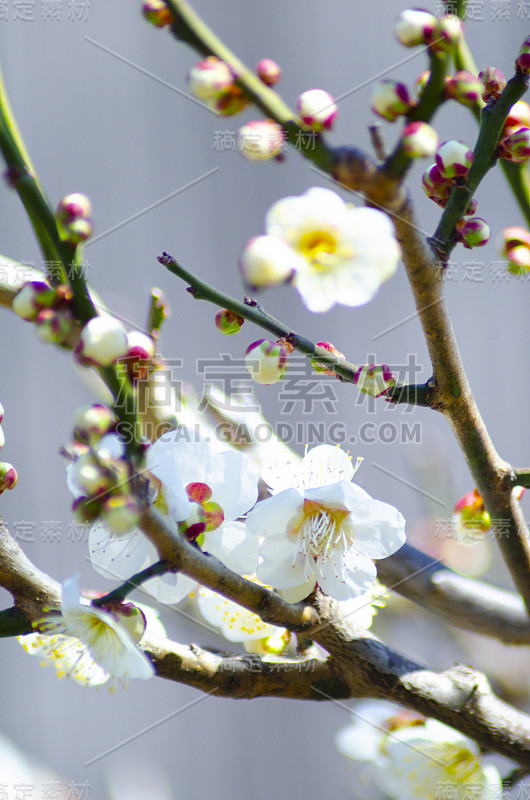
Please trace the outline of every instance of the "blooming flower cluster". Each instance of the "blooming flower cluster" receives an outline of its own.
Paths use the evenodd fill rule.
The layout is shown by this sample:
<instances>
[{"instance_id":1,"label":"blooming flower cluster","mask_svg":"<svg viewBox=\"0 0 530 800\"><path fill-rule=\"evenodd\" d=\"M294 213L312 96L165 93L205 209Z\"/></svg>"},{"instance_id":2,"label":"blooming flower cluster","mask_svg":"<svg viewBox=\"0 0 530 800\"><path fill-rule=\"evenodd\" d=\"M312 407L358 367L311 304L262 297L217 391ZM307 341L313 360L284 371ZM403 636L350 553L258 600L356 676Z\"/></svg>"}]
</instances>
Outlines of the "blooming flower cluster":
<instances>
[{"instance_id":1,"label":"blooming flower cluster","mask_svg":"<svg viewBox=\"0 0 530 800\"><path fill-rule=\"evenodd\" d=\"M240 266L244 279L253 287L273 286L290 279L307 307L314 312L326 312L337 303L351 307L365 304L374 297L382 283L390 278L397 269L400 253L391 222L382 212L369 208L354 208L346 204L333 190L312 188L300 196L284 198L273 205L266 217L266 235L252 239L247 243L240 260Z\"/></svg>"},{"instance_id":2,"label":"blooming flower cluster","mask_svg":"<svg viewBox=\"0 0 530 800\"><path fill-rule=\"evenodd\" d=\"M500 775L495 767L484 764L480 750L477 744L459 732L435 720L422 718L385 701L362 701L355 706L353 723L339 731L336 737L336 746L341 753L362 768L363 793L356 796L365 797L370 786L378 789L393 800L409 800L416 797L425 800L439 800L441 787L449 787L453 800L464 800L472 795L483 800L495 800L502 795Z\"/></svg>"},{"instance_id":3,"label":"blooming flower cluster","mask_svg":"<svg viewBox=\"0 0 530 800\"><path fill-rule=\"evenodd\" d=\"M61 615L46 617L38 623L39 632L19 637L20 643L27 652L38 657L44 665L51 663L56 669L59 678L70 677L82 685L89 687L98 687L110 680L110 689L118 682L125 687L129 678L148 679L154 675L154 669L148 657L136 646L146 631L146 617L140 608L130 603L114 605L105 609L96 607L80 596L78 578L74 577L64 582L62 590Z\"/></svg>"}]
</instances>

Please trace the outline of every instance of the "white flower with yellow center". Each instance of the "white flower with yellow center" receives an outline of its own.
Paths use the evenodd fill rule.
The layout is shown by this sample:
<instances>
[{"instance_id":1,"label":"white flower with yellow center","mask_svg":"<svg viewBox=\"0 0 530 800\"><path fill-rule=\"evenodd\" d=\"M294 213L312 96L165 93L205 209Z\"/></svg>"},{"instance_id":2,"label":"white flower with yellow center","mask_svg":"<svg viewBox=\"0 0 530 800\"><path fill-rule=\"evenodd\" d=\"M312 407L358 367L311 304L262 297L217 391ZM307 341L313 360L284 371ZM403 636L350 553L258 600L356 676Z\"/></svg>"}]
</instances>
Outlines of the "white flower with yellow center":
<instances>
[{"instance_id":1,"label":"white flower with yellow center","mask_svg":"<svg viewBox=\"0 0 530 800\"><path fill-rule=\"evenodd\" d=\"M41 658L43 663L53 663L59 677L70 676L85 686L100 686L111 678L125 686L129 678L148 679L154 675L154 669L150 659L135 646L145 633L145 618L141 610L131 604L108 610L94 606L80 595L77 575L76 576L65 581L62 588L61 615L45 617L39 624L39 632L19 638L26 651Z\"/></svg>"},{"instance_id":2,"label":"white flower with yellow center","mask_svg":"<svg viewBox=\"0 0 530 800\"><path fill-rule=\"evenodd\" d=\"M382 212L369 208L355 208L347 204L332 190L320 188L311 188L301 196L287 197L273 204L266 217L266 229L268 236L287 242L293 251L292 266L294 273L292 281L306 306L313 312L326 312L336 303L348 306L358 306L366 303L374 297L382 283L392 276L396 270L401 253L391 222Z\"/></svg>"},{"instance_id":3,"label":"white flower with yellow center","mask_svg":"<svg viewBox=\"0 0 530 800\"><path fill-rule=\"evenodd\" d=\"M369 765L369 772L364 768L364 779L371 781L387 796L396 800L410 800L417 797L423 800L439 800L445 796L460 800L473 796L486 800L500 799L502 792L499 773L493 766L484 764L477 744L459 732L433 719L425 719L384 701L363 701L355 706L353 724L341 729L335 739L338 750L352 760Z\"/></svg>"},{"instance_id":4,"label":"white flower with yellow center","mask_svg":"<svg viewBox=\"0 0 530 800\"><path fill-rule=\"evenodd\" d=\"M278 493L257 505L247 518L247 528L250 533L264 538L260 548L261 561L257 570L258 578L278 590L287 602L296 602L308 596L317 585L327 594L338 600L345 600L365 593L372 587L377 575L373 559L385 558L400 548L405 542L405 519L393 506L374 499L358 486L350 482L354 472L350 457L338 448L322 445L310 451L301 462L287 465L290 474L277 465L263 477Z\"/></svg>"}]
</instances>

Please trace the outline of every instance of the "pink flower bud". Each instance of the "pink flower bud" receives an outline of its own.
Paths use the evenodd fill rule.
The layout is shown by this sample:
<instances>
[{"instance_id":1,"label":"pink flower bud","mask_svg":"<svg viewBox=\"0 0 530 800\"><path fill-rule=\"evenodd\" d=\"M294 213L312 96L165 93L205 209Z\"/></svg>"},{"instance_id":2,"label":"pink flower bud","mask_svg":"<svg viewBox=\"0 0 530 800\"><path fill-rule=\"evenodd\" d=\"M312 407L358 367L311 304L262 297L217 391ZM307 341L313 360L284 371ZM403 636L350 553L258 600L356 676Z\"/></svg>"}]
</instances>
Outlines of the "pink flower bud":
<instances>
[{"instance_id":1,"label":"pink flower bud","mask_svg":"<svg viewBox=\"0 0 530 800\"><path fill-rule=\"evenodd\" d=\"M478 209L478 201L474 198L472 198L469 203L467 209L465 213L465 216L473 216L471 215L477 214L476 213Z\"/></svg>"},{"instance_id":2,"label":"pink flower bud","mask_svg":"<svg viewBox=\"0 0 530 800\"><path fill-rule=\"evenodd\" d=\"M518 56L515 62L516 70L525 74L530 74L530 37L527 37L524 41L522 45Z\"/></svg>"},{"instance_id":3,"label":"pink flower bud","mask_svg":"<svg viewBox=\"0 0 530 800\"><path fill-rule=\"evenodd\" d=\"M353 377L353 381L357 386L360 391L374 397L378 397L387 393L395 384L395 380L389 368L386 364L371 364L360 367Z\"/></svg>"},{"instance_id":4,"label":"pink flower bud","mask_svg":"<svg viewBox=\"0 0 530 800\"><path fill-rule=\"evenodd\" d=\"M297 110L303 122L313 130L319 132L323 130L331 129L337 115L338 109L332 96L326 91L318 89L315 89L306 91L299 96L297 103Z\"/></svg>"},{"instance_id":5,"label":"pink flower bud","mask_svg":"<svg viewBox=\"0 0 530 800\"><path fill-rule=\"evenodd\" d=\"M467 106L471 106L477 103L481 99L483 88L482 81L467 71L461 70L447 80L445 84L445 93L447 98L455 100L461 104Z\"/></svg>"},{"instance_id":6,"label":"pink flower bud","mask_svg":"<svg viewBox=\"0 0 530 800\"><path fill-rule=\"evenodd\" d=\"M434 156L439 142L437 133L431 126L424 122L415 121L410 123L405 126L402 132L402 144L404 152L411 157L421 158Z\"/></svg>"},{"instance_id":7,"label":"pink flower bud","mask_svg":"<svg viewBox=\"0 0 530 800\"><path fill-rule=\"evenodd\" d=\"M18 480L18 475L16 470L13 465L7 462L0 462L0 494L7 490L10 490L14 488Z\"/></svg>"},{"instance_id":8,"label":"pink flower bud","mask_svg":"<svg viewBox=\"0 0 530 800\"><path fill-rule=\"evenodd\" d=\"M1 402L0 405L0 426L3 421L4 417L4 408Z\"/></svg>"},{"instance_id":9,"label":"pink flower bud","mask_svg":"<svg viewBox=\"0 0 530 800\"><path fill-rule=\"evenodd\" d=\"M285 282L293 273L296 263L296 255L289 245L281 239L268 235L254 237L248 241L241 255L239 262L239 267L244 280L250 287L261 288L274 286Z\"/></svg>"},{"instance_id":10,"label":"pink flower bud","mask_svg":"<svg viewBox=\"0 0 530 800\"><path fill-rule=\"evenodd\" d=\"M158 27L163 27L172 24L173 18L166 4L160 0L147 0L142 7L142 13L145 19L155 26Z\"/></svg>"},{"instance_id":11,"label":"pink flower bud","mask_svg":"<svg viewBox=\"0 0 530 800\"><path fill-rule=\"evenodd\" d=\"M285 144L285 139L283 131L280 125L271 120L256 120L248 123L241 127L237 134L237 146L240 153L249 160L254 161L260 161L269 160L278 157L281 153Z\"/></svg>"},{"instance_id":12,"label":"pink flower bud","mask_svg":"<svg viewBox=\"0 0 530 800\"><path fill-rule=\"evenodd\" d=\"M270 87L278 83L281 77L282 71L280 66L273 60L269 58L262 58L256 66L256 73L263 83Z\"/></svg>"},{"instance_id":13,"label":"pink flower bud","mask_svg":"<svg viewBox=\"0 0 530 800\"><path fill-rule=\"evenodd\" d=\"M432 50L437 51L451 52L462 37L463 33L463 24L459 17L453 14L449 14L441 17L437 22L432 33L430 45Z\"/></svg>"},{"instance_id":14,"label":"pink flower bud","mask_svg":"<svg viewBox=\"0 0 530 800\"><path fill-rule=\"evenodd\" d=\"M511 248L507 255L509 262L507 269L511 274L520 275L527 274L530 270L530 247L521 245Z\"/></svg>"},{"instance_id":15,"label":"pink flower bud","mask_svg":"<svg viewBox=\"0 0 530 800\"><path fill-rule=\"evenodd\" d=\"M51 344L63 344L76 327L74 319L69 309L60 309L44 309L39 312L35 320L37 336L41 342Z\"/></svg>"},{"instance_id":16,"label":"pink flower bud","mask_svg":"<svg viewBox=\"0 0 530 800\"><path fill-rule=\"evenodd\" d=\"M81 407L75 412L74 419L74 435L76 440L83 443L92 443L97 441L104 435L113 429L115 424L115 416L111 409L107 406L100 404L94 404Z\"/></svg>"},{"instance_id":17,"label":"pink flower bud","mask_svg":"<svg viewBox=\"0 0 530 800\"><path fill-rule=\"evenodd\" d=\"M245 359L246 367L253 380L260 384L269 385L282 380L285 375L288 363L287 352L286 348L277 342L263 339L254 342L248 347L245 353Z\"/></svg>"},{"instance_id":18,"label":"pink flower bud","mask_svg":"<svg viewBox=\"0 0 530 800\"><path fill-rule=\"evenodd\" d=\"M405 115L411 110L412 104L410 99L408 90L405 84L390 79L386 79L375 85L371 100L371 108L377 114L388 121L393 122L401 115Z\"/></svg>"},{"instance_id":19,"label":"pink flower bud","mask_svg":"<svg viewBox=\"0 0 530 800\"><path fill-rule=\"evenodd\" d=\"M88 321L81 331L79 344L75 351L82 360L101 366L108 366L127 354L128 348L127 335L118 320L108 316L97 316Z\"/></svg>"},{"instance_id":20,"label":"pink flower bud","mask_svg":"<svg viewBox=\"0 0 530 800\"><path fill-rule=\"evenodd\" d=\"M86 195L79 193L73 193L63 198L59 203L56 214L56 219L61 238L74 244L78 244L88 239L93 234L93 226L90 218L92 210L90 200Z\"/></svg>"},{"instance_id":21,"label":"pink flower bud","mask_svg":"<svg viewBox=\"0 0 530 800\"><path fill-rule=\"evenodd\" d=\"M311 364L315 372L324 374L330 376L336 376L336 373L330 365L323 362L319 362L316 358L311 358ZM345 357L332 343L324 341L316 343L318 346L324 349L337 358L345 361Z\"/></svg>"},{"instance_id":22,"label":"pink flower bud","mask_svg":"<svg viewBox=\"0 0 530 800\"><path fill-rule=\"evenodd\" d=\"M530 105L523 101L518 101L511 108L503 128L503 135L507 136L513 133L517 130L523 127L530 128Z\"/></svg>"},{"instance_id":23,"label":"pink flower bud","mask_svg":"<svg viewBox=\"0 0 530 800\"><path fill-rule=\"evenodd\" d=\"M248 100L234 81L234 77L229 66L215 56L210 56L194 66L188 74L188 84L191 94L201 100L212 110L221 115L232 115L238 113L248 104Z\"/></svg>"},{"instance_id":24,"label":"pink flower bud","mask_svg":"<svg viewBox=\"0 0 530 800\"><path fill-rule=\"evenodd\" d=\"M442 207L445 207L452 188L454 184L452 179L444 177L441 173L437 165L433 164L423 173L422 180L422 186L428 197Z\"/></svg>"},{"instance_id":25,"label":"pink flower bud","mask_svg":"<svg viewBox=\"0 0 530 800\"><path fill-rule=\"evenodd\" d=\"M482 218L474 217L462 220L456 227L458 238L466 248L470 249L476 247L483 246L489 241L491 233L489 226Z\"/></svg>"},{"instance_id":26,"label":"pink flower bud","mask_svg":"<svg viewBox=\"0 0 530 800\"><path fill-rule=\"evenodd\" d=\"M521 163L530 157L530 128L519 128L508 136L501 140L498 147L499 156L515 163Z\"/></svg>"},{"instance_id":27,"label":"pink flower bud","mask_svg":"<svg viewBox=\"0 0 530 800\"><path fill-rule=\"evenodd\" d=\"M456 538L461 544L471 546L483 539L483 534L490 530L491 526L491 519L489 514L486 510L482 498L476 489L464 495L456 504L454 510L454 518Z\"/></svg>"},{"instance_id":28,"label":"pink flower bud","mask_svg":"<svg viewBox=\"0 0 530 800\"><path fill-rule=\"evenodd\" d=\"M508 255L510 250L515 247L524 246L530 248L530 232L523 228L518 226L512 226L503 230L502 235L502 246L501 253L504 255Z\"/></svg>"},{"instance_id":29,"label":"pink flower bud","mask_svg":"<svg viewBox=\"0 0 530 800\"><path fill-rule=\"evenodd\" d=\"M464 142L456 140L449 140L441 145L436 155L436 163L442 175L447 178L462 177L466 176L473 163L474 158L472 152Z\"/></svg>"},{"instance_id":30,"label":"pink flower bud","mask_svg":"<svg viewBox=\"0 0 530 800\"><path fill-rule=\"evenodd\" d=\"M0 450L5 444L5 436L2 428L0 426Z\"/></svg>"},{"instance_id":31,"label":"pink flower bud","mask_svg":"<svg viewBox=\"0 0 530 800\"><path fill-rule=\"evenodd\" d=\"M506 86L506 80L504 75L498 68L489 67L479 73L479 78L482 82L484 87L482 95L482 99L486 102L498 98Z\"/></svg>"},{"instance_id":32,"label":"pink flower bud","mask_svg":"<svg viewBox=\"0 0 530 800\"><path fill-rule=\"evenodd\" d=\"M12 308L15 313L27 321L33 321L43 308L50 308L55 306L60 302L60 298L55 289L43 281L31 281L24 284L15 296L12 303Z\"/></svg>"},{"instance_id":33,"label":"pink flower bud","mask_svg":"<svg viewBox=\"0 0 530 800\"><path fill-rule=\"evenodd\" d=\"M226 335L232 335L238 333L244 323L244 318L226 309L218 311L215 317L215 324L218 330Z\"/></svg>"},{"instance_id":34,"label":"pink flower bud","mask_svg":"<svg viewBox=\"0 0 530 800\"><path fill-rule=\"evenodd\" d=\"M412 9L407 9L401 12L397 19L395 29L395 36L400 43L407 47L427 44L429 42L436 25L436 18L429 12L425 10L416 8Z\"/></svg>"}]
</instances>

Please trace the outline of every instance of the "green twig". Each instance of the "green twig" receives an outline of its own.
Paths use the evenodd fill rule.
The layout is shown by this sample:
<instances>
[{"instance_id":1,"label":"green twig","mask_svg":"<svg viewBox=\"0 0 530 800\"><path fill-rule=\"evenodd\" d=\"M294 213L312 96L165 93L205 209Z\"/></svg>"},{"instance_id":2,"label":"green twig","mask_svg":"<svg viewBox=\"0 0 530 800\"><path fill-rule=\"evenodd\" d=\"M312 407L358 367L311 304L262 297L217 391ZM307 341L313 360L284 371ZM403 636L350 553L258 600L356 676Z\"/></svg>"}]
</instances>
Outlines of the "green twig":
<instances>
[{"instance_id":1,"label":"green twig","mask_svg":"<svg viewBox=\"0 0 530 800\"><path fill-rule=\"evenodd\" d=\"M500 135L511 106L520 99L528 88L527 76L517 73L508 82L503 92L494 104L485 106L481 113L481 123L478 137L474 152L474 161L469 173L467 183L463 186L454 187L437 229L433 237L437 251L442 258L447 258L455 245L455 232L457 223L462 219L471 199L484 176L495 163L496 158L495 154Z\"/></svg>"},{"instance_id":2,"label":"green twig","mask_svg":"<svg viewBox=\"0 0 530 800\"><path fill-rule=\"evenodd\" d=\"M359 368L350 362L338 358L299 334L269 314L254 300L246 297L244 301L239 301L211 286L183 267L170 254L164 253L157 260L175 275L189 284L188 292L196 299L204 300L231 311L247 320L252 322L280 339L285 339L292 347L310 358L317 359L335 372L343 380L355 383L355 375ZM429 405L430 395L426 385L410 386L404 387L399 385L394 387L388 398L394 403L406 402L416 405Z\"/></svg>"},{"instance_id":3,"label":"green twig","mask_svg":"<svg viewBox=\"0 0 530 800\"><path fill-rule=\"evenodd\" d=\"M129 593L148 580L154 577L167 573L169 570L164 561L159 561L154 564L137 573L127 580L121 585L107 594L92 601L92 605L98 607L104 606L113 602L122 602Z\"/></svg>"},{"instance_id":4,"label":"green twig","mask_svg":"<svg viewBox=\"0 0 530 800\"><path fill-rule=\"evenodd\" d=\"M428 123L445 100L444 95L444 85L449 57L446 52L434 52L429 50L430 68L430 77L421 95L420 101L407 116L406 122L421 121ZM387 173L402 179L415 159L405 153L400 139L393 152L386 161L384 168Z\"/></svg>"}]
</instances>

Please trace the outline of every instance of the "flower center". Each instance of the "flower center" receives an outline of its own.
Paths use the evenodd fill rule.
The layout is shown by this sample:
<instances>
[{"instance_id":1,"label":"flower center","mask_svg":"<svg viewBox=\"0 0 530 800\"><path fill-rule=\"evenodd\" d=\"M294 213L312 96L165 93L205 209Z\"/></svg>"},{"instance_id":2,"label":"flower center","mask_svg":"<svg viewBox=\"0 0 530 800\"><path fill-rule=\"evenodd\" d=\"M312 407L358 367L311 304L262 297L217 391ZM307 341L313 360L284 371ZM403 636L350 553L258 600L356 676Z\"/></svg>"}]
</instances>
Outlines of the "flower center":
<instances>
[{"instance_id":1,"label":"flower center","mask_svg":"<svg viewBox=\"0 0 530 800\"><path fill-rule=\"evenodd\" d=\"M337 240L327 231L316 230L310 231L302 235L298 247L303 256L310 262L316 262L320 261L322 255L334 255L337 249Z\"/></svg>"},{"instance_id":2,"label":"flower center","mask_svg":"<svg viewBox=\"0 0 530 800\"><path fill-rule=\"evenodd\" d=\"M478 761L469 750L462 748L452 753L445 766L447 772L455 781L465 782L469 780L479 767Z\"/></svg>"},{"instance_id":3,"label":"flower center","mask_svg":"<svg viewBox=\"0 0 530 800\"><path fill-rule=\"evenodd\" d=\"M295 529L298 536L298 554L305 557L306 563L305 570L307 579L314 568L314 559L320 557L321 561L326 561L337 548L346 549L353 543L353 537L344 530L342 523L350 512L342 508L327 508L316 502L305 499L303 507L303 515Z\"/></svg>"}]
</instances>

